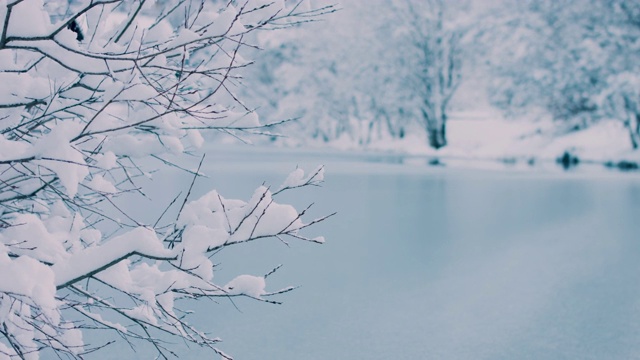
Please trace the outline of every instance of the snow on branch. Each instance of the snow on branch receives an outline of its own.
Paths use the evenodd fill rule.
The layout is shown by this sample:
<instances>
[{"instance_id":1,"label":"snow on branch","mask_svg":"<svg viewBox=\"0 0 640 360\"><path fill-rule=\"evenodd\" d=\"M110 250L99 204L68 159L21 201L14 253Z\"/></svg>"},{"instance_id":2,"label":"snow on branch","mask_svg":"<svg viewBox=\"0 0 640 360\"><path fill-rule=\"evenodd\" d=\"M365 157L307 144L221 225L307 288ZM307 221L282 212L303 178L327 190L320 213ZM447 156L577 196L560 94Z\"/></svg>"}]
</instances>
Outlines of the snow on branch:
<instances>
[{"instance_id":1,"label":"snow on branch","mask_svg":"<svg viewBox=\"0 0 640 360\"><path fill-rule=\"evenodd\" d=\"M215 284L212 257L226 247L272 237L287 237L319 243L324 239L305 237L301 231L327 217L303 223L305 212L275 201L273 195L294 188L320 185L324 168L315 169L307 178L298 168L274 194L268 187L259 187L248 201L226 199L213 190L193 202L190 197L193 184L202 173L187 167L182 160L202 147L207 130L238 136L260 133L289 120L276 120L266 124L235 95L243 70L253 63L244 57L248 49L255 49L256 30L273 30L308 21L333 11L333 7L311 8L304 0L295 2L251 0L222 2L218 1L32 0L0 1L0 229L0 345L0 358L35 359L45 350L70 358L81 358L112 343L108 342L90 348L83 340L84 331L114 331L130 345L147 344L159 359L177 355L166 340L174 336L230 359L217 346L220 340L189 325L185 299L242 296L270 303L279 302L265 298L288 292L291 287L269 292L264 276L240 275L227 284ZM147 197L143 181L155 172L177 169L194 176L193 182L164 209L152 225L132 215L127 202L134 196ZM113 299L129 299L124 304Z\"/></svg>"},{"instance_id":2,"label":"snow on branch","mask_svg":"<svg viewBox=\"0 0 640 360\"><path fill-rule=\"evenodd\" d=\"M305 177L304 170L298 168L288 176L284 182L280 187L274 194L274 196L286 190L307 186L319 186L324 180L324 166L319 166L312 171L311 171L309 175Z\"/></svg>"}]
</instances>

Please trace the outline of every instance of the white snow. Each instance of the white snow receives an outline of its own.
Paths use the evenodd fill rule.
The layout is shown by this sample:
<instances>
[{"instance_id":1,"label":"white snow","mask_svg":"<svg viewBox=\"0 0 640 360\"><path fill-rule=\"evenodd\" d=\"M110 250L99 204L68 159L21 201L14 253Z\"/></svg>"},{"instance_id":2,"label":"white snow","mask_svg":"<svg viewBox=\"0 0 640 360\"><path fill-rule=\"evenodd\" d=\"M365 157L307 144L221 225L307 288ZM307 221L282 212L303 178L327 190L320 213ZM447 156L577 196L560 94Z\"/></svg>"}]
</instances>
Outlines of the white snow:
<instances>
[{"instance_id":1,"label":"white snow","mask_svg":"<svg viewBox=\"0 0 640 360\"><path fill-rule=\"evenodd\" d=\"M132 309L126 309L122 311L127 315L131 317L137 319L150 323L154 325L158 325L158 320L154 313L153 309L151 306L144 304L137 306Z\"/></svg>"},{"instance_id":2,"label":"white snow","mask_svg":"<svg viewBox=\"0 0 640 360\"><path fill-rule=\"evenodd\" d=\"M196 41L200 38L200 35L188 29L183 28L172 41L167 44L167 48L177 48Z\"/></svg>"},{"instance_id":3,"label":"white snow","mask_svg":"<svg viewBox=\"0 0 640 360\"><path fill-rule=\"evenodd\" d=\"M34 214L17 214L13 216L12 226L5 229L0 233L0 242L10 247L11 252L18 255L25 255L45 263L53 263L64 260L68 256L66 250L63 246L63 242L69 235L67 231L59 232L50 232L40 218Z\"/></svg>"},{"instance_id":4,"label":"white snow","mask_svg":"<svg viewBox=\"0 0 640 360\"><path fill-rule=\"evenodd\" d=\"M199 131L197 130L187 130L186 135L187 133L187 139L190 144L197 149L201 148L205 141L203 137Z\"/></svg>"},{"instance_id":5,"label":"white snow","mask_svg":"<svg viewBox=\"0 0 640 360\"><path fill-rule=\"evenodd\" d=\"M94 320L100 324L103 324L118 330L119 331L125 333L128 331L127 328L118 323L111 322L107 320L103 319L103 317L99 314L83 310L81 307L77 307L76 309L86 316Z\"/></svg>"},{"instance_id":6,"label":"white snow","mask_svg":"<svg viewBox=\"0 0 640 360\"><path fill-rule=\"evenodd\" d=\"M94 175L92 179L87 184L92 190L103 193L112 194L117 192L116 187L110 182L100 175Z\"/></svg>"},{"instance_id":7,"label":"white snow","mask_svg":"<svg viewBox=\"0 0 640 360\"><path fill-rule=\"evenodd\" d=\"M632 149L628 131L622 122L615 120L604 120L585 129L563 133L558 129L558 125L549 120L532 121L525 119L521 120L489 119L475 116L471 113L447 122L447 135L448 145L438 151L429 147L425 134L421 133L410 133L402 139L394 139L387 137L376 139L364 146L346 135L336 140L326 143L322 141L290 141L286 139L280 143L287 147L331 148L347 152L362 151L401 154L416 156L437 157L446 163L447 159L455 159L474 167L487 161L541 161L545 162L554 161L567 152L576 155L583 161L604 162L617 162L623 160L640 161L640 151Z\"/></svg>"},{"instance_id":8,"label":"white snow","mask_svg":"<svg viewBox=\"0 0 640 360\"><path fill-rule=\"evenodd\" d=\"M226 199L213 190L195 201L185 202L180 214L171 206L161 221L178 217L175 224L151 226L147 216L135 216L136 196L145 197L157 161L150 158L162 155L179 164L206 142L200 129L233 128L240 133L261 127L259 115L239 102L235 93L245 61L245 45L254 41L245 33L285 8L285 1L250 0L240 13L236 7L219 2L203 2L201 9L180 1L174 14L166 14L165 3L147 2L138 14L135 4L94 1L81 13L76 13L87 4L66 4L36 0L14 1L0 0L0 24L5 23L8 5L13 11L3 38L10 37L0 53L0 117L4 131L0 139L0 159L2 163L3 213L0 235L0 318L7 340L0 340L0 357L37 359L43 346L81 356L84 351L83 325L99 324L129 335L139 319L161 331L201 345L218 341L186 323L179 300L204 296L246 295L257 298L265 294L265 278L242 274L225 286L213 283L215 266L211 257L222 247L280 235L295 236L304 225L295 207L276 203L267 187L259 187L249 201ZM296 173L286 182L290 188L322 182L322 167L310 174ZM83 39L64 25L72 18L82 30ZM155 217L164 210L154 204L146 211ZM64 315L75 310L73 322L67 322ZM133 340L146 335L137 327ZM159 172L157 177L161 182L167 173ZM87 323L76 322L83 315ZM14 341L19 347L6 346Z\"/></svg>"},{"instance_id":9,"label":"white snow","mask_svg":"<svg viewBox=\"0 0 640 360\"><path fill-rule=\"evenodd\" d=\"M14 141L6 139L3 134L0 138L0 161L7 161L21 159L30 157L34 155L33 147L29 144L22 141Z\"/></svg>"},{"instance_id":10,"label":"white snow","mask_svg":"<svg viewBox=\"0 0 640 360\"><path fill-rule=\"evenodd\" d=\"M51 267L55 274L56 284L58 286L68 283L83 276L105 268L115 261L120 261L132 254L138 253L149 257L162 258L170 258L174 256L172 251L165 249L153 230L142 227L138 227L122 235L116 237L103 244L87 248L71 255L63 261L58 261Z\"/></svg>"},{"instance_id":11,"label":"white snow","mask_svg":"<svg viewBox=\"0 0 640 360\"><path fill-rule=\"evenodd\" d=\"M111 151L107 151L103 153L95 156L94 155L94 160L96 160L96 166L105 170L108 170L116 167L117 163L117 158L115 154Z\"/></svg>"},{"instance_id":12,"label":"white snow","mask_svg":"<svg viewBox=\"0 0 640 360\"><path fill-rule=\"evenodd\" d=\"M212 228L208 226L199 225L187 226L182 236L182 244L181 248L183 249L182 263L185 268L192 269L192 271L208 281L212 280L213 276L213 266L207 254L207 250L221 246L228 240L229 234L221 228Z\"/></svg>"},{"instance_id":13,"label":"white snow","mask_svg":"<svg viewBox=\"0 0 640 360\"><path fill-rule=\"evenodd\" d=\"M26 104L31 102L35 99L43 99L50 95L49 83L46 79L35 77L29 74L21 73L14 73L0 72L0 84L11 84L11 86L0 86L0 105L6 105L22 103ZM12 54L7 50L0 50L0 60L9 64L13 63Z\"/></svg>"},{"instance_id":14,"label":"white snow","mask_svg":"<svg viewBox=\"0 0 640 360\"><path fill-rule=\"evenodd\" d=\"M264 277L260 277L248 275L240 275L229 282L225 287L225 291L230 295L248 295L257 298L265 294L265 281Z\"/></svg>"},{"instance_id":15,"label":"white snow","mask_svg":"<svg viewBox=\"0 0 640 360\"><path fill-rule=\"evenodd\" d=\"M209 14L213 20L206 29L207 36L220 36L225 34L228 36L232 36L240 34L246 31L245 27L240 21L236 20L237 14L237 9L233 6L229 6L221 14Z\"/></svg>"},{"instance_id":16,"label":"white snow","mask_svg":"<svg viewBox=\"0 0 640 360\"><path fill-rule=\"evenodd\" d=\"M9 36L25 37L36 36L46 36L51 32L52 28L50 20L46 13L41 10L44 8L44 0L30 0L28 1L18 1L20 2L11 1L11 3L18 3L13 7L7 32ZM0 5L3 9L6 9L5 0ZM4 18L4 14L0 13L0 18ZM25 19L29 19L29 21L25 21Z\"/></svg>"},{"instance_id":17,"label":"white snow","mask_svg":"<svg viewBox=\"0 0 640 360\"><path fill-rule=\"evenodd\" d=\"M78 185L85 177L89 175L89 170L81 152L76 149L69 141L80 132L82 128L82 124L71 121L59 122L50 133L42 137L35 145L36 156L43 159L38 162L55 173L64 187L69 197L74 197L78 190Z\"/></svg>"},{"instance_id":18,"label":"white snow","mask_svg":"<svg viewBox=\"0 0 640 360\"><path fill-rule=\"evenodd\" d=\"M0 245L0 273L4 275L0 277L0 292L5 293L15 293L32 299L39 306L52 311L57 308L57 304L55 300L56 290L54 283L54 274L51 268L31 257L27 256L22 256L12 259L8 256L4 245Z\"/></svg>"},{"instance_id":19,"label":"white snow","mask_svg":"<svg viewBox=\"0 0 640 360\"><path fill-rule=\"evenodd\" d=\"M306 177L303 169L299 168L290 173L283 183L279 188L278 191L288 188L294 188L309 184L317 185L324 181L324 171L325 171L323 166L319 166L312 170Z\"/></svg>"}]
</instances>

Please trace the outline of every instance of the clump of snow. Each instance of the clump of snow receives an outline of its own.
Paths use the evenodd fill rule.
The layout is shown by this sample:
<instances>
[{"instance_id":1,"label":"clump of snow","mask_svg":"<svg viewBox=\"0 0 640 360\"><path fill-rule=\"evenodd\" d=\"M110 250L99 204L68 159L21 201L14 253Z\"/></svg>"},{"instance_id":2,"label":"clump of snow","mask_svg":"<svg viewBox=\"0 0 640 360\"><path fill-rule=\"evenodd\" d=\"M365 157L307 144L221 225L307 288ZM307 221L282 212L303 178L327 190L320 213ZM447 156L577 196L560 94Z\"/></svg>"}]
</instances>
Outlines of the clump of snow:
<instances>
[{"instance_id":1,"label":"clump of snow","mask_svg":"<svg viewBox=\"0 0 640 360\"><path fill-rule=\"evenodd\" d=\"M227 207L234 207L244 203L243 202L233 201L230 202L219 195L217 191L213 190L198 199L187 204L184 208L177 222L177 226L181 227L188 225L202 225L214 228L225 228L225 219L224 214L222 214L223 203L224 201Z\"/></svg>"},{"instance_id":2,"label":"clump of snow","mask_svg":"<svg viewBox=\"0 0 640 360\"><path fill-rule=\"evenodd\" d=\"M94 175L92 179L87 184L92 190L103 193L112 194L117 192L116 187L110 182L100 175Z\"/></svg>"},{"instance_id":3,"label":"clump of snow","mask_svg":"<svg viewBox=\"0 0 640 360\"><path fill-rule=\"evenodd\" d=\"M12 253L19 255L25 255L46 263L53 263L66 259L67 255L66 249L62 246L64 241L68 235L66 232L50 232L40 218L34 214L15 214L12 225L0 232L0 243L7 244L14 244L10 248Z\"/></svg>"},{"instance_id":4,"label":"clump of snow","mask_svg":"<svg viewBox=\"0 0 640 360\"><path fill-rule=\"evenodd\" d=\"M271 197L271 193L266 187L262 186L257 189L249 202L243 206L235 208L229 209L228 215L231 226L234 230L229 239L229 243L234 243L241 242L253 237L277 234L286 230L299 228L302 223L295 208L289 205L283 205L275 203Z\"/></svg>"},{"instance_id":5,"label":"clump of snow","mask_svg":"<svg viewBox=\"0 0 640 360\"><path fill-rule=\"evenodd\" d=\"M12 260L8 255L5 246L0 244L0 273L5 275L0 277L0 293L13 293L25 296L32 299L39 306L52 312L58 307L55 299L56 289L54 283L54 273L51 268L31 257L27 256L21 256Z\"/></svg>"},{"instance_id":6,"label":"clump of snow","mask_svg":"<svg viewBox=\"0 0 640 360\"><path fill-rule=\"evenodd\" d=\"M229 237L228 232L220 228L212 228L208 226L199 225L187 226L182 236L182 265L186 268L193 269L192 271L200 276L209 282L213 277L213 266L207 254L208 249L212 249L223 245Z\"/></svg>"},{"instance_id":7,"label":"clump of snow","mask_svg":"<svg viewBox=\"0 0 640 360\"><path fill-rule=\"evenodd\" d=\"M49 34L52 29L50 20L46 13L41 10L44 8L44 0L32 0L28 1L12 2L17 4L13 6L9 24L7 31L7 36L26 37L45 36ZM6 5L0 4L4 10L6 9ZM24 19L30 19L30 21L24 21Z\"/></svg>"},{"instance_id":8,"label":"clump of snow","mask_svg":"<svg viewBox=\"0 0 640 360\"><path fill-rule=\"evenodd\" d=\"M312 240L318 243L322 244L326 242L325 237L321 236L319 236L312 239Z\"/></svg>"},{"instance_id":9,"label":"clump of snow","mask_svg":"<svg viewBox=\"0 0 640 360\"><path fill-rule=\"evenodd\" d=\"M284 189L295 188L307 185L318 185L324 181L324 175L325 171L324 166L319 166L312 170L306 177L303 169L299 168L290 173L283 183L282 183L277 192L281 191Z\"/></svg>"},{"instance_id":10,"label":"clump of snow","mask_svg":"<svg viewBox=\"0 0 640 360\"><path fill-rule=\"evenodd\" d=\"M78 185L89 173L83 154L70 143L71 139L80 133L83 127L81 123L70 121L59 122L50 133L42 137L35 145L35 151L36 157L45 158L39 161L43 166L55 172L61 183L64 187L68 196L72 198L75 196L78 190Z\"/></svg>"},{"instance_id":11,"label":"clump of snow","mask_svg":"<svg viewBox=\"0 0 640 360\"><path fill-rule=\"evenodd\" d=\"M304 170L300 168L297 169L290 173L281 186L281 188L298 186L302 184L304 184Z\"/></svg>"},{"instance_id":12,"label":"clump of snow","mask_svg":"<svg viewBox=\"0 0 640 360\"><path fill-rule=\"evenodd\" d=\"M56 275L56 285L59 286L72 282L96 271L104 269L114 261L118 261L123 260L132 254L141 254L148 257L155 258L169 258L174 257L173 252L164 248L161 242L153 230L142 227L138 227L122 235L115 237L103 244L86 248L69 256L63 261L59 261L54 264L52 268Z\"/></svg>"},{"instance_id":13,"label":"clump of snow","mask_svg":"<svg viewBox=\"0 0 640 360\"><path fill-rule=\"evenodd\" d=\"M109 170L116 167L117 163L117 156L111 151L106 151L105 153L95 155L93 160L96 160L96 166L105 170Z\"/></svg>"},{"instance_id":14,"label":"clump of snow","mask_svg":"<svg viewBox=\"0 0 640 360\"><path fill-rule=\"evenodd\" d=\"M249 275L240 275L229 282L224 288L226 292L230 295L246 295L257 298L265 294L265 287L266 285L264 277L260 277Z\"/></svg>"},{"instance_id":15,"label":"clump of snow","mask_svg":"<svg viewBox=\"0 0 640 360\"><path fill-rule=\"evenodd\" d=\"M4 86L0 87L0 105L9 105L19 103L25 104L32 103L34 99L44 99L50 95L49 85L46 79L33 76L27 73L20 73L0 72L0 83L5 84L11 84L11 86ZM2 49L0 59L12 65L13 61L8 51Z\"/></svg>"},{"instance_id":16,"label":"clump of snow","mask_svg":"<svg viewBox=\"0 0 640 360\"><path fill-rule=\"evenodd\" d=\"M187 130L186 135L187 133L187 139L191 145L197 149L201 148L204 143L204 139L199 131L191 129L192 130Z\"/></svg>"},{"instance_id":17,"label":"clump of snow","mask_svg":"<svg viewBox=\"0 0 640 360\"><path fill-rule=\"evenodd\" d=\"M0 135L0 161L7 161L19 159L26 158L33 156L34 152L33 147L29 144L25 142L21 141L17 141L7 140L4 135Z\"/></svg>"},{"instance_id":18,"label":"clump of snow","mask_svg":"<svg viewBox=\"0 0 640 360\"><path fill-rule=\"evenodd\" d=\"M158 325L158 320L156 316L152 307L146 304L142 304L131 309L126 309L122 311L127 315L132 318L137 319L150 323L154 325Z\"/></svg>"}]
</instances>

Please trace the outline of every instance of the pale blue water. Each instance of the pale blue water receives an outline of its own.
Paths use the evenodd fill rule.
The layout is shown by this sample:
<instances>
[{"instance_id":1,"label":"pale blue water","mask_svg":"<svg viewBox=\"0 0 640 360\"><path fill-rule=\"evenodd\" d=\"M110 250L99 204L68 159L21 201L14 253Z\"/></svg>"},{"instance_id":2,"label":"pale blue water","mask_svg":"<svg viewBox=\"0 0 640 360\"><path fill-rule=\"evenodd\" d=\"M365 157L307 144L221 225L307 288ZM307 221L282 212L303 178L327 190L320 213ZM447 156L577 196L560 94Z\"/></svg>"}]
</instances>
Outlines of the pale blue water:
<instances>
[{"instance_id":1,"label":"pale blue water","mask_svg":"<svg viewBox=\"0 0 640 360\"><path fill-rule=\"evenodd\" d=\"M297 291L279 297L285 304L276 306L239 298L234 305L227 300L197 303L194 323L224 339L219 348L240 359L640 359L640 177L623 174L578 174L467 170L399 164L368 163L354 157L346 160L334 155L275 154L248 150L229 154L213 150L207 159L206 170L212 178L198 182L196 193L215 186L225 197L248 198L263 180L276 186L297 163L308 168L320 162L327 165L326 186L296 193L285 199L302 205L315 200L313 215L318 216L338 210L338 215L310 230L308 235L326 235L327 244L316 245L292 241L290 249L275 240L229 249L216 258L222 268L217 275L221 283L243 272L263 274L282 262L285 266L271 278L271 290L288 285L302 285ZM201 359L205 353L197 349L183 353L182 358Z\"/></svg>"}]
</instances>

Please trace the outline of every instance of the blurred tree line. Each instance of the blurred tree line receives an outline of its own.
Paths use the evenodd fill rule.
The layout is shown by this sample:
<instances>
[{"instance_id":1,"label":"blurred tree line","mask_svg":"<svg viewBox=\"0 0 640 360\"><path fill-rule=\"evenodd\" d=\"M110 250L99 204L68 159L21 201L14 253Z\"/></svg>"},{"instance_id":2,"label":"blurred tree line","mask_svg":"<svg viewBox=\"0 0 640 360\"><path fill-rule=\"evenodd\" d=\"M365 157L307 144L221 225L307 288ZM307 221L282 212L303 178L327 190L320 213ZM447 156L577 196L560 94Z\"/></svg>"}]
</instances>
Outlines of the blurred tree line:
<instances>
[{"instance_id":1,"label":"blurred tree line","mask_svg":"<svg viewBox=\"0 0 640 360\"><path fill-rule=\"evenodd\" d=\"M294 126L303 138L326 142L341 140L364 146L378 140L403 138L410 133L424 132L431 147L438 149L447 145L446 124L452 110L452 101L473 110L473 99L457 90L467 81L474 80L474 91L485 95L491 105L501 110L506 117L534 119L530 114L543 114L554 119L559 133L580 130L602 120L622 121L629 131L630 147L640 147L640 2L632 0L498 0L490 2L475 0L402 0L352 0L342 4L342 10L318 24L301 28L284 37L267 34L260 36L260 44L267 50L258 54L262 63L245 76L253 80L251 88L244 89L255 99L268 99L254 105L261 108L261 113L274 119L301 118Z\"/></svg>"}]
</instances>

